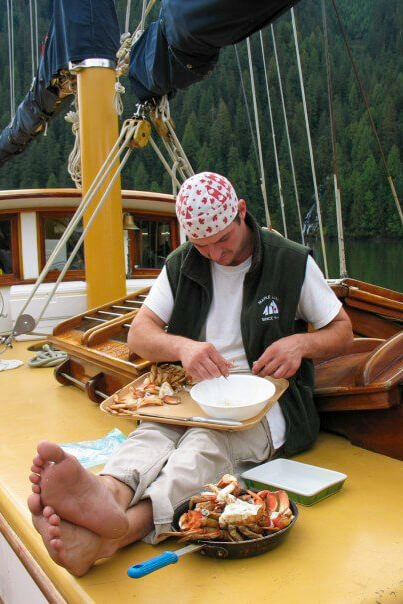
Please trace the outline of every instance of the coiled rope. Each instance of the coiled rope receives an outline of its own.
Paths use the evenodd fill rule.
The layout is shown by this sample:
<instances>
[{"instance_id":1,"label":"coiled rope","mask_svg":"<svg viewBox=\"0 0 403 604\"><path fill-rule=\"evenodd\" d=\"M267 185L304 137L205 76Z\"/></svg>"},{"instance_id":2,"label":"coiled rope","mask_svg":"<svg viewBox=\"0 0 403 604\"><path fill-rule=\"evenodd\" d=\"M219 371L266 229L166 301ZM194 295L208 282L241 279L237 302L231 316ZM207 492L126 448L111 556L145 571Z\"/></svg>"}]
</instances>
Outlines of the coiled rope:
<instances>
[{"instance_id":1,"label":"coiled rope","mask_svg":"<svg viewBox=\"0 0 403 604\"><path fill-rule=\"evenodd\" d=\"M69 111L65 117L65 121L72 124L72 132L75 137L75 142L72 150L68 158L68 166L67 166L70 176L78 189L82 189L81 160L81 153L79 129L79 112L77 98L75 96L75 111Z\"/></svg>"},{"instance_id":2,"label":"coiled rope","mask_svg":"<svg viewBox=\"0 0 403 604\"><path fill-rule=\"evenodd\" d=\"M60 350L56 350L52 348L46 343L42 348L42 350L38 352L38 354L28 361L28 365L33 368L52 367L56 366L68 358L68 356L66 352Z\"/></svg>"}]
</instances>

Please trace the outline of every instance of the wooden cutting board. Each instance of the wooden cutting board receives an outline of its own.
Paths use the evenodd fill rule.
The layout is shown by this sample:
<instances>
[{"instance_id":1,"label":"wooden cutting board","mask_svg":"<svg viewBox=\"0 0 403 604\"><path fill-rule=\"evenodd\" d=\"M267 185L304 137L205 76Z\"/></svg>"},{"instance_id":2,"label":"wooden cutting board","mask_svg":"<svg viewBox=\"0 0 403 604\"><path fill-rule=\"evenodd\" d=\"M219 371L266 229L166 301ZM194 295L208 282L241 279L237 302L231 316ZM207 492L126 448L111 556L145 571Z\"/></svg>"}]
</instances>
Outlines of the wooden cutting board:
<instances>
[{"instance_id":1,"label":"wooden cutting board","mask_svg":"<svg viewBox=\"0 0 403 604\"><path fill-rule=\"evenodd\" d=\"M152 421L160 423L197 427L202 427L221 430L234 431L246 430L252 427L262 419L268 411L278 400L288 387L289 383L286 379L265 378L275 386L275 392L261 412L252 418L242 421L240 426L232 426L191 421L185 419L193 416L209 418L191 397L189 393L184 390L176 394L180 399L180 404L174 405L152 406L143 408L141 413L135 410L131 410L130 415L126 414L121 414L113 410L109 409L109 405L113 404L115 395L122 396L129 392L130 387L141 388L144 380L150 373L142 375L116 392L116 393L103 401L100 406L100 409L113 417L121 417L127 419L133 419L137 421Z\"/></svg>"}]
</instances>

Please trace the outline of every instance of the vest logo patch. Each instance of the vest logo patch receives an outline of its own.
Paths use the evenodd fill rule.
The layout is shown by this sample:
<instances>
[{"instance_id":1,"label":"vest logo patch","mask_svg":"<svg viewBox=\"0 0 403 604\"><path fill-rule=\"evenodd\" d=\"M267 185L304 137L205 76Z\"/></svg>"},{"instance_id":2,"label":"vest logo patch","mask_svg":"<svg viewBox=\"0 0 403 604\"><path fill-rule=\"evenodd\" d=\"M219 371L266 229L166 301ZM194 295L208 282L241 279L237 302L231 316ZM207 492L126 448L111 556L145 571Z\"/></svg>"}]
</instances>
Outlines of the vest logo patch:
<instances>
[{"instance_id":1,"label":"vest logo patch","mask_svg":"<svg viewBox=\"0 0 403 604\"><path fill-rule=\"evenodd\" d=\"M262 311L261 318L262 322L270 321L279 319L279 301L278 297L270 295L266 295L260 300L258 302L259 305L262 305Z\"/></svg>"}]
</instances>

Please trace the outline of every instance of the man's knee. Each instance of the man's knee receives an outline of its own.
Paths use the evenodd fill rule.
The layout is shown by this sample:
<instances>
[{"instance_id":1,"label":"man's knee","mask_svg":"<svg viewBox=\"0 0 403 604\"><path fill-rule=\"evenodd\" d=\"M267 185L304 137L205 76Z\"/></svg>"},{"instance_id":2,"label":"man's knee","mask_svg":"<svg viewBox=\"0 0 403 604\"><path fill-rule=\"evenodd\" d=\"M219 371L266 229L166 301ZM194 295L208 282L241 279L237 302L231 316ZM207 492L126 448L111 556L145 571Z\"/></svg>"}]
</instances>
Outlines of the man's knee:
<instances>
[{"instance_id":1,"label":"man's knee","mask_svg":"<svg viewBox=\"0 0 403 604\"><path fill-rule=\"evenodd\" d=\"M228 451L228 437L225 431L213 430L195 427L197 428L189 428L179 441L176 447L187 448L201 448L202 450L207 446L221 450Z\"/></svg>"}]
</instances>

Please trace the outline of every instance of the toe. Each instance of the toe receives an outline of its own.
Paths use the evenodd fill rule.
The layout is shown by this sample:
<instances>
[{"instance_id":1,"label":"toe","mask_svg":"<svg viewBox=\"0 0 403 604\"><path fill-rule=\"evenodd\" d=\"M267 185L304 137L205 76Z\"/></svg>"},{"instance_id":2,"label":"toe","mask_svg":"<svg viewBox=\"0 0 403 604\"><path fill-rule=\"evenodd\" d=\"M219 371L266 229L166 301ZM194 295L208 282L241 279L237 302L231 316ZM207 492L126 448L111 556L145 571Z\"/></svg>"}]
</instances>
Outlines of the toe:
<instances>
[{"instance_id":1,"label":"toe","mask_svg":"<svg viewBox=\"0 0 403 604\"><path fill-rule=\"evenodd\" d=\"M60 527L58 526L49 526L48 529L48 533L51 539L60 539L61 534Z\"/></svg>"},{"instance_id":2,"label":"toe","mask_svg":"<svg viewBox=\"0 0 403 604\"><path fill-rule=\"evenodd\" d=\"M32 470L30 471L39 475L43 469L42 466L40 466L33 464L30 469Z\"/></svg>"},{"instance_id":3,"label":"toe","mask_svg":"<svg viewBox=\"0 0 403 604\"><path fill-rule=\"evenodd\" d=\"M43 466L44 462L44 460L38 455L36 455L33 459L33 464L36 466Z\"/></svg>"},{"instance_id":4,"label":"toe","mask_svg":"<svg viewBox=\"0 0 403 604\"><path fill-rule=\"evenodd\" d=\"M33 494L29 496L27 501L30 512L34 515L38 515L42 513L42 506L40 498L38 494Z\"/></svg>"},{"instance_id":5,"label":"toe","mask_svg":"<svg viewBox=\"0 0 403 604\"><path fill-rule=\"evenodd\" d=\"M46 441L41 441L38 445L37 449L40 457L44 462L49 462L51 461L57 463L61 462L62 460L66 458L66 455L59 445Z\"/></svg>"},{"instance_id":6,"label":"toe","mask_svg":"<svg viewBox=\"0 0 403 604\"><path fill-rule=\"evenodd\" d=\"M40 481L40 477L39 475L35 473L31 473L29 476L29 478L30 482L34 484L38 484Z\"/></svg>"},{"instance_id":7,"label":"toe","mask_svg":"<svg viewBox=\"0 0 403 604\"><path fill-rule=\"evenodd\" d=\"M62 549L63 545L63 544L62 540L58 538L54 538L49 541L49 544L54 550L59 551Z\"/></svg>"},{"instance_id":8,"label":"toe","mask_svg":"<svg viewBox=\"0 0 403 604\"><path fill-rule=\"evenodd\" d=\"M49 523L54 526L56 526L60 525L60 517L56 514L52 514L48 519Z\"/></svg>"},{"instance_id":9,"label":"toe","mask_svg":"<svg viewBox=\"0 0 403 604\"><path fill-rule=\"evenodd\" d=\"M33 493L34 493L39 495L41 492L40 486L38 485L32 485L31 489Z\"/></svg>"},{"instance_id":10,"label":"toe","mask_svg":"<svg viewBox=\"0 0 403 604\"><path fill-rule=\"evenodd\" d=\"M44 517L49 518L51 515L55 513L53 508L52 507L47 505L47 506L44 507L43 512Z\"/></svg>"}]
</instances>

